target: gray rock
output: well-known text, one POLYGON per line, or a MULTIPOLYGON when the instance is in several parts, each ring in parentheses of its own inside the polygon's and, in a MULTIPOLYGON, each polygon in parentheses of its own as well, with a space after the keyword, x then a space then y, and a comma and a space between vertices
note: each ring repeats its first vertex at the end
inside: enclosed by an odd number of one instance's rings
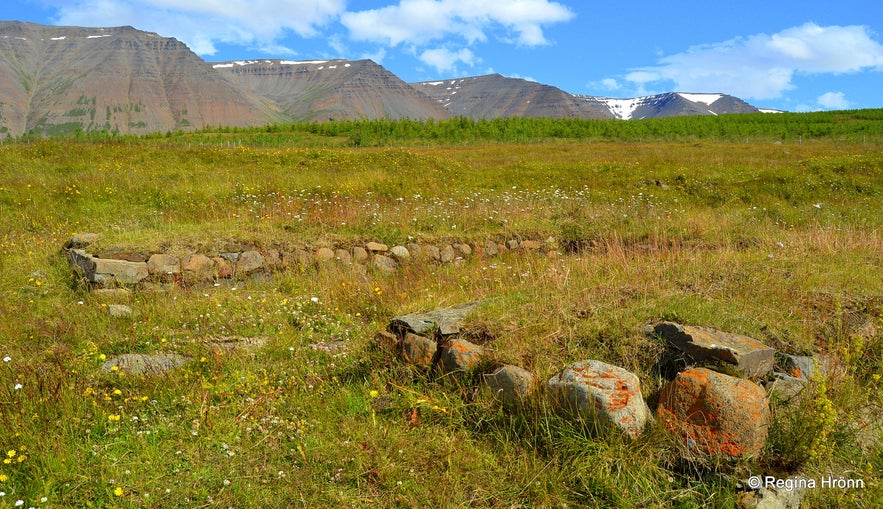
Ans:
POLYGON ((120 318, 125 318, 133 316, 134 312, 130 306, 118 304, 111 304, 107 306, 108 312, 111 317, 120 318))
POLYGON ((774 349, 750 337, 717 330, 711 328, 683 325, 671 322, 660 322, 653 327, 653 332, 666 340, 668 344, 685 353, 695 361, 701 363, 708 361, 726 363, 746 376, 762 378, 772 371, 774 362, 774 349))
POLYGON ((441 253, 440 249, 436 246, 432 245, 424 245, 421 249, 425 256, 432 260, 437 262, 441 260, 441 253))
POLYGON ((506 242, 506 247, 510 250, 515 250, 519 248, 519 243, 516 239, 512 239, 506 242))
POLYGON ((374 253, 378 253, 387 252, 389 249, 387 245, 382 243, 374 242, 369 242, 364 246, 368 252, 374 253))
POLYGON ((125 284, 136 284, 149 276, 147 264, 143 262, 130 262, 126 261, 96 258, 80 249, 73 249, 68 251, 68 259, 74 269, 90 282, 105 285, 116 283, 125 284))
POLYGON ((495 242, 491 241, 485 245, 484 250, 485 255, 490 257, 497 256, 499 253, 498 245, 495 242))
POLYGON ((345 249, 339 249, 341 248, 335 250, 334 254, 334 258, 342 264, 349 265, 353 263, 353 258, 349 251, 345 249))
POLYGON ((361 247, 357 246, 352 248, 352 257, 355 262, 360 263, 366 263, 369 259, 369 254, 367 250, 361 247))
POLYGON ((258 251, 250 250, 241 253, 236 263, 236 270, 237 274, 248 275, 263 269, 263 256, 258 251))
POLYGON ((114 367, 121 371, 137 376, 156 375, 163 375, 186 364, 190 359, 179 354, 165 353, 159 353, 157 354, 125 354, 114 356, 107 360, 103 365, 101 369, 106 372, 114 371, 114 367))
POLYGON ((542 243, 538 241, 532 240, 525 240, 521 241, 518 247, 523 250, 537 250, 542 247, 542 243))
POLYGON ((399 265, 394 259, 383 255, 375 255, 372 260, 372 265, 377 268, 384 272, 393 272, 398 269, 399 265))
POLYGON ((451 373, 464 370, 474 366, 480 361, 484 350, 479 346, 463 339, 455 338, 445 342, 441 348, 439 363, 443 373, 451 373))
POLYGON ((411 258, 411 254, 408 249, 403 246, 397 246, 399 245, 393 247, 390 251, 391 256, 397 261, 402 262, 409 260, 411 258))
POLYGON ((778 369, 791 377, 807 380, 814 375, 816 367, 813 356, 799 356, 780 353, 781 352, 775 352, 775 362, 778 369))
POLYGON ((803 378, 793 377, 783 373, 775 372, 776 379, 766 384, 766 391, 770 399, 784 403, 789 403, 800 395, 807 385, 808 381, 803 378))
POLYGON ((492 373, 484 375, 484 381, 486 385, 496 399, 506 406, 511 407, 515 407, 525 400, 533 391, 535 378, 533 374, 521 367, 509 365, 504 365, 496 370, 492 373))
POLYGON ((238 260, 240 256, 240 252, 223 252, 219 254, 219 256, 224 259, 231 263, 235 264, 238 260))
POLYGON ((317 249, 314 253, 313 258, 318 262, 326 262, 335 259, 335 254, 333 250, 326 247, 317 249))
POLYGON ((452 245, 446 245, 440 250, 439 257, 439 261, 442 263, 450 263, 456 258, 456 254, 452 245))
POLYGON ((471 255, 473 251, 469 244, 465 243, 461 243, 453 246, 455 250, 459 252, 462 256, 467 257, 471 255))
POLYGON ((419 258, 423 256, 423 251, 419 244, 413 243, 409 243, 405 246, 413 258, 419 258))
POLYGON ((163 275, 176 274, 180 273, 180 260, 174 256, 166 254, 154 254, 147 260, 147 266, 149 274, 154 275, 163 275))
POLYGON ((609 426, 619 430, 631 438, 635 438, 641 434, 652 416, 643 398, 637 376, 622 368, 592 359, 572 364, 551 378, 547 383, 547 389, 558 406, 575 412, 593 421, 599 426, 609 426))
POLYGON ((466 303, 425 313, 417 313, 398 316, 393 318, 389 323, 388 330, 402 337, 408 333, 427 335, 435 329, 443 336, 453 335, 460 332, 463 319, 479 305, 481 301, 473 301, 466 303))

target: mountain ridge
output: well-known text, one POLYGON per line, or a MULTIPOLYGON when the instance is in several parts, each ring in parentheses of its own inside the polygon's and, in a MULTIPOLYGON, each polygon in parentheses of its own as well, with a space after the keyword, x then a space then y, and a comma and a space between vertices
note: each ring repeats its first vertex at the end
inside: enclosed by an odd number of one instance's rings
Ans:
POLYGON ((64 27, 14 21, 0 21, 0 135, 15 137, 30 133, 46 136, 70 134, 81 131, 104 131, 130 134, 199 129, 211 126, 250 127, 283 122, 386 118, 441 119, 459 115, 473 118, 528 117, 624 119, 684 115, 706 115, 760 111, 740 99, 723 94, 669 93, 625 100, 573 94, 552 86, 498 74, 413 83, 408 83, 372 60, 306 60, 262 59, 207 63, 180 41, 129 26, 106 28, 64 27))

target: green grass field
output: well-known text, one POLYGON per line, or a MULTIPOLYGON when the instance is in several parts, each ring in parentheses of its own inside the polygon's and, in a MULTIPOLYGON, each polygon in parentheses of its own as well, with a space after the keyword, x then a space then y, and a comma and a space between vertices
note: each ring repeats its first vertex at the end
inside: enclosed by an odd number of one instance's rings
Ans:
POLYGON ((883 454, 878 428, 875 445, 856 445, 864 421, 881 419, 883 354, 883 110, 861 112, 640 122, 509 121, 448 123, 372 122, 177 133, 140 138, 92 135, 50 140, 18 140, 0 144, 0 480, 0 507, 139 507, 734 507, 740 480, 756 474, 863 479, 866 488, 810 490, 804 507, 880 507, 883 454), (467 323, 470 333, 486 343, 492 360, 528 367, 543 382, 571 362, 596 358, 638 373, 650 398, 664 381, 655 366, 664 347, 641 333, 648 320, 668 319, 750 335, 786 353, 828 353, 843 368, 837 375, 811 383, 812 396, 799 409, 774 404, 770 443, 758 458, 700 466, 679 459, 677 441, 656 425, 636 441, 593 432, 587 424, 557 416, 539 399, 518 412, 507 412, 474 387, 479 374, 431 380, 372 346, 372 338, 393 316, 478 300, 485 302, 467 323), (394 274, 335 265, 305 266, 276 274, 270 279, 137 292, 126 303, 137 311, 132 318, 111 318, 103 301, 78 281, 59 250, 74 233, 99 232, 98 248, 215 252, 235 243, 287 249, 358 245, 367 242, 436 244, 555 238, 560 256, 550 257, 515 251, 492 258, 470 257, 462 266, 410 263, 394 274), (165 376, 141 378, 99 370, 105 358, 129 352, 178 352, 195 361, 165 376), (205 346, 213 337, 264 340, 262 347, 219 355, 205 346), (334 340, 348 342, 346 351, 326 352, 309 346, 334 340))

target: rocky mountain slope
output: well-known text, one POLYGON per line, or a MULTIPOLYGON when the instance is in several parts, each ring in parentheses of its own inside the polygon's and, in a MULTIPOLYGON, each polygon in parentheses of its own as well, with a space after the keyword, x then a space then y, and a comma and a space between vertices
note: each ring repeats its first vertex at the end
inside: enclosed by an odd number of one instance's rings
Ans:
POLYGON ((288 121, 323 121, 336 119, 383 118, 440 119, 460 115, 473 118, 528 117, 622 119, 749 112, 759 111, 742 100, 722 94, 671 93, 631 99, 613 99, 571 94, 555 87, 526 80, 492 75, 408 84, 371 60, 290 61, 264 60, 206 63, 179 41, 129 27, 107 28, 62 27, 0 21, 0 136, 68 134, 83 130, 141 134, 159 131, 197 129, 209 126, 255 126, 288 121))
POLYGON ((209 125, 260 125, 272 119, 272 110, 258 99, 247 95, 233 86, 179 41, 127 27, 115 28, 87 28, 46 26, 19 22, 0 22, 0 134, 7 133, 13 136, 33 132, 50 135, 69 133, 79 130, 102 130, 126 133, 143 133, 182 128, 198 128, 209 125))
POLYGON ((303 121, 366 118, 370 119, 387 118, 439 119, 450 116, 450 112, 413 88, 383 67, 370 60, 293 61, 279 60, 257 60, 216 63, 212 66, 238 87, 268 100, 290 119, 303 121))
POLYGON ((523 79, 509 78, 496 74, 483 76, 428 82, 412 83, 414 87, 432 98, 454 114, 475 118, 496 118, 517 116, 532 117, 577 118, 613 118, 613 114, 602 104, 590 102, 552 86, 545 85, 523 79))

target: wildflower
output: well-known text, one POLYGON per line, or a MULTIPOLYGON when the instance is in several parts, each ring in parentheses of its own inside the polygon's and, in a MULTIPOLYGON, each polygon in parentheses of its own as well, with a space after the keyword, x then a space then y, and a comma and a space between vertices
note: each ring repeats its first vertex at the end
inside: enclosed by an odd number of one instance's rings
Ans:
POLYGON ((102 361, 106 360, 106 355, 102 353, 98 357, 98 359, 102 361))
POLYGON ((20 383, 18 383, 14 385, 14 390, 19 390, 23 388, 23 385, 20 383))
POLYGON ((7 456, 10 458, 14 457, 16 454, 17 453, 16 450, 8 450, 7 452, 7 456))
POLYGON ((7 356, 6 355, 3 359, 3 362, 7 363, 11 361, 12 360, 11 357, 7 356))
POLYGON ((118 414, 112 414, 108 415, 108 420, 113 421, 119 421, 120 419, 120 415, 118 414))
POLYGON ((372 390, 369 392, 369 396, 372 398, 376 398, 379 396, 379 392, 376 390, 372 390))
POLYGON ((122 496, 123 494, 123 489, 120 487, 116 487, 113 492, 115 496, 122 496))
POLYGON ((8 476, 5 474, 0 474, 0 482, 5 482, 8 480, 8 476))

